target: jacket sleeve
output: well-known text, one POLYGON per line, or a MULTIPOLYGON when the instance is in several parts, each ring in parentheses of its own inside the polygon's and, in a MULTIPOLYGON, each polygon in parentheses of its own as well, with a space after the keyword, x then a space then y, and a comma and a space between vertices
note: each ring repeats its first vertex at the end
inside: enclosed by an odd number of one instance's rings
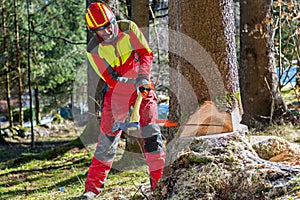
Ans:
POLYGON ((140 65, 138 75, 139 76, 147 77, 148 81, 150 79, 150 75, 153 58, 153 53, 147 41, 142 32, 135 23, 131 21, 130 26, 130 33, 129 31, 131 43, 135 51, 139 56, 140 61, 140 65))

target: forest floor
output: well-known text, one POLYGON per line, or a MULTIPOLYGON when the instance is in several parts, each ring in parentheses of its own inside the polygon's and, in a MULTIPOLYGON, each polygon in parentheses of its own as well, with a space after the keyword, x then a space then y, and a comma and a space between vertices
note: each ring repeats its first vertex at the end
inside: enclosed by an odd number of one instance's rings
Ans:
MULTIPOLYGON (((30 137, 24 139, 16 137, 13 139, 7 139, 7 144, 0 146, 0 199, 11 200, 16 199, 21 200, 48 199, 46 200, 67 199, 79 199, 84 189, 84 183, 93 153, 83 146, 78 136, 82 133, 84 127, 75 127, 73 122, 66 120, 63 124, 54 123, 49 127, 35 127, 36 133, 36 144, 35 148, 30 148, 30 137)), ((150 186, 147 168, 145 163, 125 171, 112 170, 108 177, 105 187, 99 199, 119 200, 124 199, 153 199, 152 195, 149 191, 150 186)), ((269 128, 268 132, 252 132, 252 135, 269 136, 277 136, 285 138, 294 143, 300 143, 300 137, 299 129, 291 126, 269 128)), ((287 191, 286 199, 295 199, 300 198, 300 186, 296 188, 292 188, 293 191, 287 191)), ((119 144, 119 149, 117 153, 116 163, 122 156, 125 143, 122 139, 119 144)))
MULTIPOLYGON (((84 190, 84 183, 93 153, 88 151, 82 144, 78 137, 83 130, 83 127, 74 127, 74 122, 66 121, 62 124, 53 124, 50 128, 38 127, 33 128, 40 134, 35 134, 36 139, 35 148, 30 148, 30 137, 24 138, 15 137, 14 139, 7 139, 7 144, 0 146, 0 199, 7 200, 46 200, 79 199, 84 190)), ((122 199, 144 199, 147 191, 149 191, 150 186, 148 173, 145 164, 131 169, 123 171, 112 170, 108 177, 104 191, 99 199, 111 199, 115 200, 122 199)), ((120 147, 117 153, 116 163, 123 153, 122 147, 126 144, 123 140, 119 143, 120 147)))

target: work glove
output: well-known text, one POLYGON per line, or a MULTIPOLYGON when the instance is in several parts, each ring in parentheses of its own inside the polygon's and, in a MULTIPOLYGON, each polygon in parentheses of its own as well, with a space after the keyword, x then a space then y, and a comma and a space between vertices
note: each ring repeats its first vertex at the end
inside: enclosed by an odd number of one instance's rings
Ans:
POLYGON ((151 88, 146 88, 142 86, 138 88, 140 89, 139 90, 143 97, 144 98, 146 98, 151 90, 151 88))
POLYGON ((148 78, 148 75, 138 75, 138 78, 137 76, 135 86, 137 90, 137 91, 141 92, 141 93, 144 98, 148 96, 149 92, 150 90, 151 92, 151 84, 147 78, 148 78))

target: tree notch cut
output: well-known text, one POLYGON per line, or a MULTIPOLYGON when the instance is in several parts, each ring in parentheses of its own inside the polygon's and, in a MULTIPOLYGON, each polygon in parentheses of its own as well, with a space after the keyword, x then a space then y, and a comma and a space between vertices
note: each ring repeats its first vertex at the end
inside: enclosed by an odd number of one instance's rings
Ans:
POLYGON ((199 108, 189 119, 186 125, 193 125, 191 126, 184 126, 182 129, 180 137, 202 136, 207 135, 211 135, 215 134, 232 132, 234 131, 231 113, 224 111, 219 111, 215 104, 211 101, 205 101, 199 108))

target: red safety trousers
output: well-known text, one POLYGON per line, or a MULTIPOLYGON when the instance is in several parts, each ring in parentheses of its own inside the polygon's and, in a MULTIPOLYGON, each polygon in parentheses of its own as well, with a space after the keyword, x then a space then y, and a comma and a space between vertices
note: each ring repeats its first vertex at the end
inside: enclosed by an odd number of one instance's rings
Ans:
MULTIPOLYGON (((134 105, 137 97, 137 94, 133 86, 131 86, 126 88, 128 94, 113 92, 116 91, 111 89, 104 95, 104 103, 100 125, 100 133, 98 139, 98 143, 89 169, 88 176, 85 183, 85 191, 90 191, 99 194, 104 185, 105 181, 110 170, 115 156, 118 145, 118 142, 120 138, 121 131, 112 132, 112 126, 115 121, 124 122, 130 107, 134 105)), ((150 176, 151 189, 155 190, 157 184, 163 173, 165 158, 165 154, 163 150, 160 128, 155 122, 157 118, 157 100, 154 92, 152 89, 146 98, 143 98, 140 108, 139 115, 140 113, 141 136, 144 140, 144 152, 146 159, 146 164, 148 165, 150 176)))

